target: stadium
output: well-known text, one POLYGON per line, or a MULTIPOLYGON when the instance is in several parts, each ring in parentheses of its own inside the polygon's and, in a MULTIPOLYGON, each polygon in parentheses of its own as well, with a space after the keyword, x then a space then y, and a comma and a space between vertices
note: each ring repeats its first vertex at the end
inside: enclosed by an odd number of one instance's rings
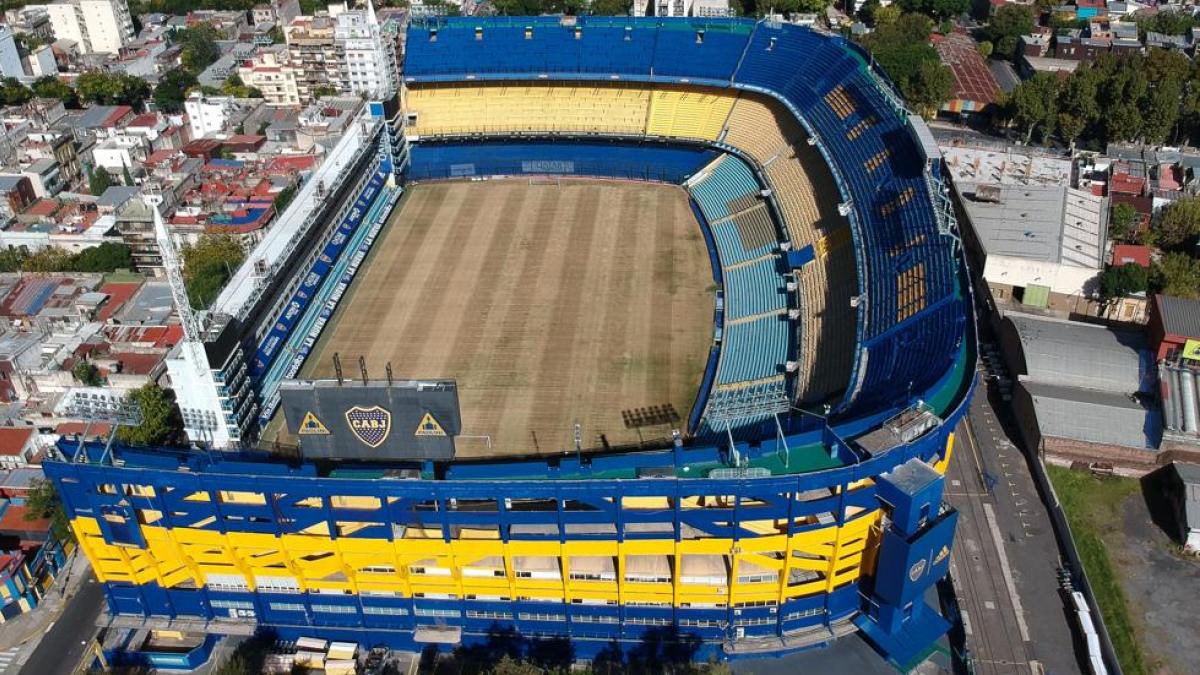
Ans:
MULTIPOLYGON (((248 293, 244 310, 213 314, 204 346, 208 370, 223 397, 246 388, 254 402, 216 410, 239 428, 282 409, 300 456, 64 444, 71 461, 46 464, 119 625, 216 633, 264 629, 287 639, 310 635, 411 649, 485 643, 499 635, 528 642, 569 639, 573 659, 672 643, 696 659, 788 654, 858 633, 899 669, 923 660, 950 626, 925 599, 946 571, 957 513, 941 502, 943 478, 974 383, 975 345, 967 274, 934 140, 854 44, 807 28, 750 20, 524 17, 426 20, 408 27, 403 87, 395 100, 373 103, 356 147, 310 207, 329 210, 267 283, 248 293)), ((202 413, 183 406, 192 431, 202 413)))

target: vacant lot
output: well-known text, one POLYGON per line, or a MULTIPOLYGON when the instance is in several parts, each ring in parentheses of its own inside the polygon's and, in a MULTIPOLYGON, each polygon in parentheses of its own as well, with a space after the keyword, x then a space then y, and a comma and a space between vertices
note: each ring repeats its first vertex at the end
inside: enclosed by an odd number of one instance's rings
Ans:
POLYGON ((436 183, 415 186, 390 223, 305 369, 305 377, 332 377, 334 352, 338 353, 348 376, 357 377, 357 358, 364 355, 371 378, 381 378, 389 361, 396 378, 455 378, 458 382, 465 434, 458 441, 459 457, 562 452, 574 448, 574 424, 581 424, 583 448, 628 444, 668 436, 671 426, 684 427, 697 389, 712 335, 712 283, 705 245, 681 187, 588 180, 541 185, 524 180, 436 183), (674 410, 681 419, 674 423, 627 429, 623 412, 653 406, 674 410))

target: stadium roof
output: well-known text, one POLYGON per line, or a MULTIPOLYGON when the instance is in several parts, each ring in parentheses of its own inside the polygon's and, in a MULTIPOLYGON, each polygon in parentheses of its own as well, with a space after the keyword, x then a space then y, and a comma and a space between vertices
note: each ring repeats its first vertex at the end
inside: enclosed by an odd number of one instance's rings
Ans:
POLYGON ((1129 395, 1035 382, 1023 382, 1022 385, 1031 395, 1039 429, 1042 435, 1108 445, 1144 448, 1156 448, 1161 437, 1161 415, 1158 409, 1140 402, 1129 395))
POLYGON ((1113 330, 1103 326, 1009 313, 1007 319, 1016 330, 1024 353, 1025 367, 1024 379, 1054 384, 1063 387, 1076 387, 1125 395, 1137 391, 1151 391, 1156 380, 1153 356, 1141 332, 1113 330))

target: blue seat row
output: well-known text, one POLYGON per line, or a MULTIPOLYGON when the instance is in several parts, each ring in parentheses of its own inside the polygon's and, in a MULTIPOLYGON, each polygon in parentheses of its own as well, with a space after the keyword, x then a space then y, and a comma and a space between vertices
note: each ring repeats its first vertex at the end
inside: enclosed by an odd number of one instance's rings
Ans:
POLYGON ((773 311, 786 310, 787 304, 783 286, 783 281, 776 268, 776 259, 769 258, 747 266, 724 270, 724 278, 726 303, 725 316, 728 321, 773 311))
POLYGON ((748 167, 740 160, 728 155, 713 168, 710 173, 691 187, 692 194, 711 223, 732 215, 735 211, 730 208, 731 203, 753 197, 761 188, 748 167))
POLYGON ((726 325, 721 357, 716 378, 717 385, 758 380, 782 374, 787 357, 790 332, 790 326, 785 316, 779 315, 739 324, 726 325))

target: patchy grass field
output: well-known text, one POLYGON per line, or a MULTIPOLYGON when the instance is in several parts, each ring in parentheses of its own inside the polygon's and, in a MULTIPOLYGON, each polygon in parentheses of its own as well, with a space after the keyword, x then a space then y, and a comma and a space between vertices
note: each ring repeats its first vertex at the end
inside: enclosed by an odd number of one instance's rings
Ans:
POLYGON ((381 377, 389 361, 396 378, 453 378, 458 381, 464 433, 455 444, 460 457, 564 452, 574 447, 573 426, 580 423, 585 450, 669 437, 670 426, 683 427, 695 397, 712 337, 713 296, 707 250, 683 190, 676 186, 608 181, 571 181, 538 185, 522 179, 482 182, 440 182, 414 186, 390 222, 304 369, 302 377, 333 377, 332 355, 337 352, 351 377, 357 377, 357 358, 362 355, 372 377, 381 377), (626 427, 623 411, 653 406, 673 407, 680 421, 638 429, 626 427))
POLYGON ((1089 474, 1047 464, 1047 472, 1067 516, 1075 543, 1090 581, 1122 669, 1126 675, 1143 675, 1153 672, 1142 649, 1139 634, 1143 630, 1131 612, 1118 568, 1109 554, 1110 546, 1122 546, 1122 504, 1128 499, 1141 494, 1138 480, 1117 477, 1097 478, 1089 474))

